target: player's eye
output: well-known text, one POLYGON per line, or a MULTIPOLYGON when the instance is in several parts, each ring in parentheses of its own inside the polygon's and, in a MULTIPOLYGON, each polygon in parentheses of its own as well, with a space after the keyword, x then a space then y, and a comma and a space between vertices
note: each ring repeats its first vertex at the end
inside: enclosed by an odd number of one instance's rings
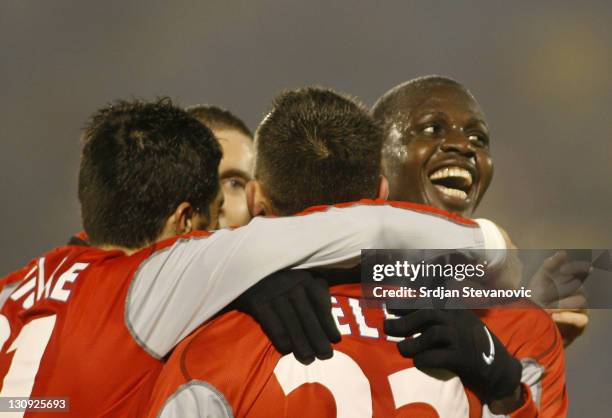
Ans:
POLYGON ((484 148, 488 147, 489 143, 488 137, 484 134, 478 133, 479 134, 473 133, 468 136, 468 140, 475 145, 479 147, 484 148))
POLYGON ((442 129, 440 125, 436 124, 429 124, 422 128, 421 132, 427 135, 428 136, 435 136, 441 133, 442 129))
POLYGON ((232 177, 224 179, 223 178, 222 183, 223 187, 233 191, 244 189, 246 185, 246 180, 242 178, 238 177, 232 177))

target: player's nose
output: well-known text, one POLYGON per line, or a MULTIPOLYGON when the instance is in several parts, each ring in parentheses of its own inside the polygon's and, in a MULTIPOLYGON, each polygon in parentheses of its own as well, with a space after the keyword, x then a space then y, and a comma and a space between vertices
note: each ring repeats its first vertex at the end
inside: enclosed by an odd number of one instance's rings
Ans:
POLYGON ((475 153, 471 143, 468 138, 464 134, 457 132, 451 132, 443 139, 440 145, 440 149, 444 152, 453 152, 458 153, 467 157, 471 157, 475 153))

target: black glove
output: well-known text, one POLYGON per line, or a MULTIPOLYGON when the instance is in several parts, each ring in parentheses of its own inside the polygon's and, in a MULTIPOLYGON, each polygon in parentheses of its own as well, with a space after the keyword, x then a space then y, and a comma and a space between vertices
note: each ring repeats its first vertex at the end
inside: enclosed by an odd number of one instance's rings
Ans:
POLYGON ((328 359, 334 354, 330 343, 340 342, 341 337, 331 314, 331 300, 327 283, 323 280, 314 278, 307 270, 284 270, 273 274, 254 285, 239 297, 234 306, 253 317, 259 324, 277 350, 283 354, 293 353, 302 364, 311 364, 315 358, 328 359))
POLYGON ((421 310, 413 310, 397 319, 387 319, 383 327, 388 335, 407 338, 398 343, 398 349, 403 356, 412 358, 417 369, 438 368, 450 370, 459 376, 465 385, 474 391, 484 403, 501 399, 512 394, 519 385, 522 371, 521 363, 509 353, 496 337, 471 310, 436 310, 425 309, 421 310), (417 338, 412 337, 415 333, 421 333, 417 338))

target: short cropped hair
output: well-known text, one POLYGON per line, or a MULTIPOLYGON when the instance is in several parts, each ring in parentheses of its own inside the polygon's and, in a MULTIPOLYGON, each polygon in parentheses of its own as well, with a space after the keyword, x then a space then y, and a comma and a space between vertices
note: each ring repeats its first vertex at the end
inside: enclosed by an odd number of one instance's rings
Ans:
POLYGON ((186 108, 186 111, 208 127, 210 130, 219 130, 226 129, 235 130, 244 134, 250 138, 252 138, 253 134, 242 120, 228 110, 214 105, 195 105, 186 108))
POLYGON ((447 77, 436 75, 429 75, 420 77, 407 81, 392 88, 379 98, 372 108, 372 114, 376 121, 381 124, 385 132, 385 136, 388 136, 391 126, 407 115, 405 114, 406 108, 406 104, 410 102, 414 96, 421 93, 437 87, 452 87, 462 91, 476 102, 476 100, 469 90, 456 80, 447 77))
POLYGON ((154 242, 162 231, 166 221, 180 203, 188 202, 200 213, 208 215, 208 208, 219 191, 218 165, 222 155, 221 148, 210 130, 182 109, 174 105, 169 98, 161 98, 152 102, 134 101, 119 101, 98 110, 91 118, 84 132, 79 177, 78 193, 81 206, 83 227, 92 245, 112 245, 135 249, 154 242))
POLYGON ((295 214, 310 206, 343 202, 376 197, 378 188, 381 163, 382 131, 363 105, 351 98, 328 89, 310 87, 281 93, 275 100, 271 110, 257 129, 255 142, 256 158, 255 177, 262 183, 275 210, 280 215, 295 214))

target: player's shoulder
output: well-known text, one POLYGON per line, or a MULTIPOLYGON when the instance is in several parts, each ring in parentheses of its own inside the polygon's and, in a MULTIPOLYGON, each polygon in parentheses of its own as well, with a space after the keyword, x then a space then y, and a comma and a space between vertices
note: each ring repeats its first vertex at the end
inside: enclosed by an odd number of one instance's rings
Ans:
POLYGON ((61 264, 65 264, 67 260, 76 260, 89 262, 104 255, 101 251, 89 247, 66 245, 54 248, 32 259, 22 267, 9 273, 0 279, 0 288, 8 284, 10 284, 21 281, 31 272, 42 265, 46 269, 54 268, 61 264))
MULTIPOLYGON (((142 286, 136 286, 135 289, 144 290, 142 296, 148 297, 148 290, 149 285, 158 279, 159 273, 163 268, 167 272, 173 270, 182 271, 185 264, 197 254, 198 246, 198 241, 209 238, 215 234, 205 231, 196 231, 191 233, 173 237, 160 241, 139 250, 120 261, 117 267, 126 271, 132 272, 134 277, 135 282, 145 282, 149 284, 142 286)), ((167 273, 166 272, 165 277, 173 277, 176 275, 167 273)))
MULTIPOLYGON (((105 251, 91 247, 67 245, 55 248, 33 259, 20 269, 0 279, 0 307, 6 312, 10 311, 16 314, 24 310, 35 310, 43 304, 51 304, 56 307, 67 301, 73 289, 76 278, 87 276, 90 267, 100 261, 112 257, 116 257, 119 253, 105 251), (9 300, 13 302, 9 304, 9 300)), ((78 283, 84 282, 81 278, 78 283)), ((45 305, 45 310, 50 306, 45 305)))
POLYGON ((156 256, 163 256, 164 254, 168 254, 170 249, 187 244, 188 245, 204 239, 212 238, 215 234, 208 231, 193 231, 193 232, 168 238, 150 245, 137 251, 130 256, 131 259, 135 261, 141 261, 156 256))
POLYGON ((222 314, 207 322, 196 330, 180 345, 183 357, 187 359, 201 355, 226 353, 231 356, 234 351, 242 351, 246 346, 253 350, 257 347, 266 345, 257 344, 258 341, 264 340, 268 343, 267 338, 255 320, 250 316, 244 313, 234 310, 222 314))
POLYGON ((435 207, 429 205, 403 201, 392 201, 380 199, 362 199, 357 201, 345 202, 332 205, 321 205, 310 207, 299 213, 295 216, 300 216, 323 212, 335 209, 339 209, 371 207, 387 207, 414 212, 441 218, 466 226, 478 227, 478 223, 474 220, 462 217, 454 213, 435 207))
POLYGON ((211 232, 202 230, 197 230, 191 232, 187 234, 179 235, 169 238, 165 239, 154 244, 140 251, 141 253, 153 252, 163 250, 168 248, 176 244, 191 242, 209 238, 215 235, 215 232, 211 232))
POLYGON ((481 313, 483 320, 493 323, 500 323, 507 327, 514 328, 523 328, 525 324, 530 324, 538 330, 546 329, 555 324, 554 323, 547 312, 537 305, 529 301, 523 301, 502 307, 489 309, 485 310, 481 313))
POLYGON ((271 375, 272 366, 269 374, 260 366, 265 360, 265 347, 268 340, 260 333, 259 326, 247 315, 235 310, 221 315, 201 326, 178 344, 166 362, 157 380, 150 399, 150 407, 148 417, 165 416, 166 411, 176 408, 181 410, 183 416, 193 405, 192 399, 196 398, 203 402, 212 395, 214 403, 223 405, 223 409, 228 412, 227 416, 233 416, 230 411, 245 402, 252 404, 251 397, 259 394, 271 375), (192 400, 185 398, 186 392, 192 400))
POLYGON ((199 379, 209 381, 213 384, 216 378, 226 383, 230 381, 239 382, 247 378, 247 372, 264 367, 267 363, 271 371, 280 355, 276 351, 257 323, 249 315, 236 311, 230 311, 206 323, 178 345, 172 356, 180 356, 180 365, 186 379, 199 379), (215 359, 212 362, 203 359, 215 359))

